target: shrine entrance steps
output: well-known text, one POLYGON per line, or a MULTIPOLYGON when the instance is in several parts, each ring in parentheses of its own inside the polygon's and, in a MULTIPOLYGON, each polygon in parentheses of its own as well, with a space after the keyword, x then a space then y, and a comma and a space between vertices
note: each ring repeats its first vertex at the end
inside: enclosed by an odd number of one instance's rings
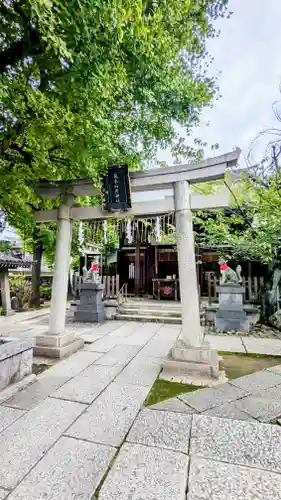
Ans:
POLYGON ((118 309, 116 319, 125 321, 155 322, 173 324, 182 324, 181 313, 181 306, 180 302, 162 300, 144 299, 132 298, 122 304, 118 309))

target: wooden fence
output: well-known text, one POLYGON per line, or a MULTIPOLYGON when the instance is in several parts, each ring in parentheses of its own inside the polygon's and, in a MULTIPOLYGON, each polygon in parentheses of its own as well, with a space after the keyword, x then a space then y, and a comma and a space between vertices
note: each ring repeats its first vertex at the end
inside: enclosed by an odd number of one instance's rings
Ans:
POLYGON ((120 288, 119 287, 119 275, 115 275, 117 276, 103 276, 102 278, 102 282, 104 285, 104 298, 108 299, 109 298, 116 298, 120 288))
MULTIPOLYGON (((263 286, 264 282, 264 277, 246 277, 248 278, 242 277, 242 286, 245 287, 244 302, 247 303, 260 303, 260 292, 263 286)), ((218 302, 218 294, 219 280, 216 276, 208 275, 207 279, 208 287, 208 301, 210 305, 213 302, 218 302)))
MULTIPOLYGON (((112 298, 116 298, 120 288, 119 285, 119 275, 115 275, 117 276, 102 276, 101 280, 104 285, 104 292, 103 296, 107 299, 112 298)), ((79 298, 80 294, 80 289, 82 282, 82 277, 78 275, 78 273, 74 276, 73 283, 73 287, 74 293, 76 298, 79 298)))

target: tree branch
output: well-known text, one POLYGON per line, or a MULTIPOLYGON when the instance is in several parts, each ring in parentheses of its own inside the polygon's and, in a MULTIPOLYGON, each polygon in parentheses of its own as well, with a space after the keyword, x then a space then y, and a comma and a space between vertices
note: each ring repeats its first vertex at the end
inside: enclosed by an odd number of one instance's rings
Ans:
POLYGON ((13 150, 17 152, 22 155, 26 162, 29 163, 32 161, 33 157, 32 153, 29 152, 24 149, 17 144, 16 143, 12 143, 9 147, 9 149, 13 150))
POLYGON ((0 141, 0 154, 4 154, 6 150, 10 147, 13 142, 24 130, 26 126, 26 124, 22 122, 18 122, 6 135, 4 139, 0 141))
POLYGON ((49 155, 50 162, 51 161, 61 163, 64 165, 70 165, 70 161, 67 159, 59 157, 54 157, 56 156, 49 155))
POLYGON ((238 202, 237 198, 231 187, 228 185, 226 181, 224 181, 225 186, 228 188, 236 203, 237 203, 237 207, 244 220, 249 227, 252 228, 252 224, 247 217, 247 215, 245 211, 240 205, 238 202))

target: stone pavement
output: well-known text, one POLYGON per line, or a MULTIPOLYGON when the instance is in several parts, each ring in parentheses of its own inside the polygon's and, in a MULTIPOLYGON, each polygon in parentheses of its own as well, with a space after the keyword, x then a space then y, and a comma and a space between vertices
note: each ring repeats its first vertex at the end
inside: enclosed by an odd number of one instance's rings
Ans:
MULTIPOLYGON (((68 323, 68 328, 83 336, 87 343, 84 349, 45 370, 34 382, 0 404, 0 499, 19 500, 181 500, 281 500, 281 427, 267 423, 281 419, 281 367, 274 367, 255 374, 239 378, 215 388, 188 393, 146 409, 142 409, 142 404, 159 372, 163 360, 180 332, 180 326, 149 323, 124 323, 110 321, 101 325, 77 324, 68 323)), ((22 335, 34 335, 42 328, 46 328, 47 316, 27 320, 22 335)), ((278 352, 280 340, 273 345, 264 347, 278 352)), ((19 324, 10 324, 10 333, 19 324)), ((212 342, 221 342, 218 337, 212 342)), ((234 338, 238 347, 239 338, 234 338)))
MULTIPOLYGON (((211 345, 212 348, 220 351, 240 353, 251 353, 281 356, 281 340, 274 338, 260 338, 247 336, 213 335, 206 334, 205 338, 211 345)), ((46 331, 48 327, 50 309, 46 307, 39 310, 29 311, 16 314, 10 317, 0 317, 0 336, 24 336, 33 337, 46 331)), ((143 323, 131 321, 108 321, 103 325, 96 326, 89 323, 74 323, 71 314, 68 310, 67 319, 67 331, 74 331, 77 335, 83 337, 85 342, 97 340, 106 335, 110 335, 112 331, 117 330, 116 336, 122 325, 124 329, 119 337, 126 337, 126 331, 131 332, 131 328, 137 328, 150 323, 143 323)), ((165 357, 167 353, 166 345, 161 347, 157 341, 150 344, 149 348, 152 356, 161 356, 165 357)), ((178 336, 180 325, 166 325, 162 323, 157 323, 159 327, 166 326, 173 330, 178 336)), ((114 341, 110 340, 107 346, 114 345, 114 341)), ((130 338, 130 346, 133 343, 135 338, 130 338)), ((132 334, 128 333, 128 336, 132 334)))

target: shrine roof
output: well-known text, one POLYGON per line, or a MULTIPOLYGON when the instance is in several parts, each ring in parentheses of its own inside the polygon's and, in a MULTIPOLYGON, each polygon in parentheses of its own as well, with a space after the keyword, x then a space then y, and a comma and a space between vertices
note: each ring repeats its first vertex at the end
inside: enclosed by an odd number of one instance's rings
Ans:
POLYGON ((5 268, 3 267, 12 268, 16 268, 21 267, 25 268, 30 267, 33 263, 33 261, 16 257, 9 253, 0 252, 0 268, 5 268))

